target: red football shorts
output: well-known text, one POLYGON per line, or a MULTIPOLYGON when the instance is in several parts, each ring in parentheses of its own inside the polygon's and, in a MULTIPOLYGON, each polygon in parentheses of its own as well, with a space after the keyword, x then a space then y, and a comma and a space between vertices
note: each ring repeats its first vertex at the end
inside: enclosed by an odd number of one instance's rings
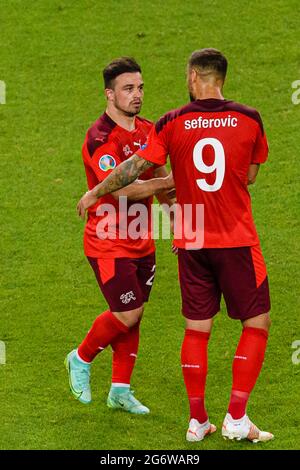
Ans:
POLYGON ((259 245, 249 247, 225 248, 215 248, 195 250, 178 249, 179 276, 182 298, 182 312, 185 317, 192 320, 203 320, 211 318, 220 310, 220 301, 223 294, 229 316, 234 319, 244 320, 270 311, 270 300, 267 274, 264 259, 259 245))
POLYGON ((111 311, 116 312, 122 312, 132 310, 141 307, 143 303, 148 301, 155 274, 155 252, 141 258, 121 258, 111 259, 95 258, 87 257, 93 269, 100 288, 108 304, 111 311))

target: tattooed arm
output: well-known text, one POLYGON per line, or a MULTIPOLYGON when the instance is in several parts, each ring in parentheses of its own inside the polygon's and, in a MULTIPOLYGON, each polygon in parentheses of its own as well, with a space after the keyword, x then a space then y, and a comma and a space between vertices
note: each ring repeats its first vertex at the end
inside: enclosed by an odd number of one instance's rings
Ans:
POLYGON ((122 188, 130 184, 142 173, 150 167, 154 165, 153 163, 143 159, 134 154, 134 155, 117 166, 108 177, 83 196, 77 204, 77 211, 79 216, 84 219, 86 210, 91 206, 97 202, 98 198, 122 188))

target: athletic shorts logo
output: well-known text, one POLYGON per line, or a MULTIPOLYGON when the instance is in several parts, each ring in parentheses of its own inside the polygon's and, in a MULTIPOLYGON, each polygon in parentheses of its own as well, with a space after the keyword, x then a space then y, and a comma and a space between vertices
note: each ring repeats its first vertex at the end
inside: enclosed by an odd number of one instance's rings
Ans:
POLYGON ((120 300, 123 302, 121 303, 127 304, 132 300, 136 300, 136 296, 135 298, 133 291, 130 291, 126 293, 121 295, 120 298, 120 300))
POLYGON ((107 154, 102 156, 99 161, 99 168, 104 171, 106 171, 114 169, 116 166, 116 162, 114 158, 110 155, 107 154))

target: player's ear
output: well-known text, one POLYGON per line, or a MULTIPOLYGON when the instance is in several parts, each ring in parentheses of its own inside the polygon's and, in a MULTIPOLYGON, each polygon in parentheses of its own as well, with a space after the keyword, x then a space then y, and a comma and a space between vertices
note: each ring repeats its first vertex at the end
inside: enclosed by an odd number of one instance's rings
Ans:
POLYGON ((190 72, 190 79, 191 83, 195 83, 196 82, 198 73, 197 72, 195 69, 191 69, 190 72))
POLYGON ((105 95, 107 100, 109 101, 113 101, 114 91, 111 89, 107 88, 106 90, 105 88, 105 95))

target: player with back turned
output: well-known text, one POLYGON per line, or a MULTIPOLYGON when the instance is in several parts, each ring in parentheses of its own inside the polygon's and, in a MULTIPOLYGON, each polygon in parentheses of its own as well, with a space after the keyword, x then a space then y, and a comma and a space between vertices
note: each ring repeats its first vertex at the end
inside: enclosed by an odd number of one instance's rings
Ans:
POLYGON ((205 405, 205 387, 207 372, 207 350, 214 317, 220 309, 220 299, 223 294, 229 316, 242 322, 242 332, 232 364, 233 382, 228 410, 223 422, 222 434, 225 439, 247 439, 253 442, 273 439, 272 433, 261 431, 249 420, 246 411, 247 402, 259 375, 264 359, 270 325, 270 303, 267 273, 252 215, 250 197, 247 186, 255 181, 260 165, 267 160, 268 146, 261 118, 256 110, 223 98, 222 91, 227 69, 227 59, 216 49, 203 49, 194 52, 189 59, 187 74, 191 103, 164 115, 150 132, 147 146, 117 168, 103 184, 99 185, 81 199, 77 207, 80 215, 84 216, 85 211, 97 198, 132 182, 140 173, 154 164, 164 165, 169 155, 175 183, 177 199, 180 206, 191 205, 193 216, 191 222, 195 230, 204 230, 204 240, 190 248, 191 240, 183 236, 177 240, 180 284, 182 296, 182 312, 186 320, 186 327, 181 354, 182 369, 190 407, 190 422, 186 437, 190 441, 199 441, 216 430, 209 420, 205 405), (204 227, 195 226, 195 214, 198 205, 204 207, 204 227))

